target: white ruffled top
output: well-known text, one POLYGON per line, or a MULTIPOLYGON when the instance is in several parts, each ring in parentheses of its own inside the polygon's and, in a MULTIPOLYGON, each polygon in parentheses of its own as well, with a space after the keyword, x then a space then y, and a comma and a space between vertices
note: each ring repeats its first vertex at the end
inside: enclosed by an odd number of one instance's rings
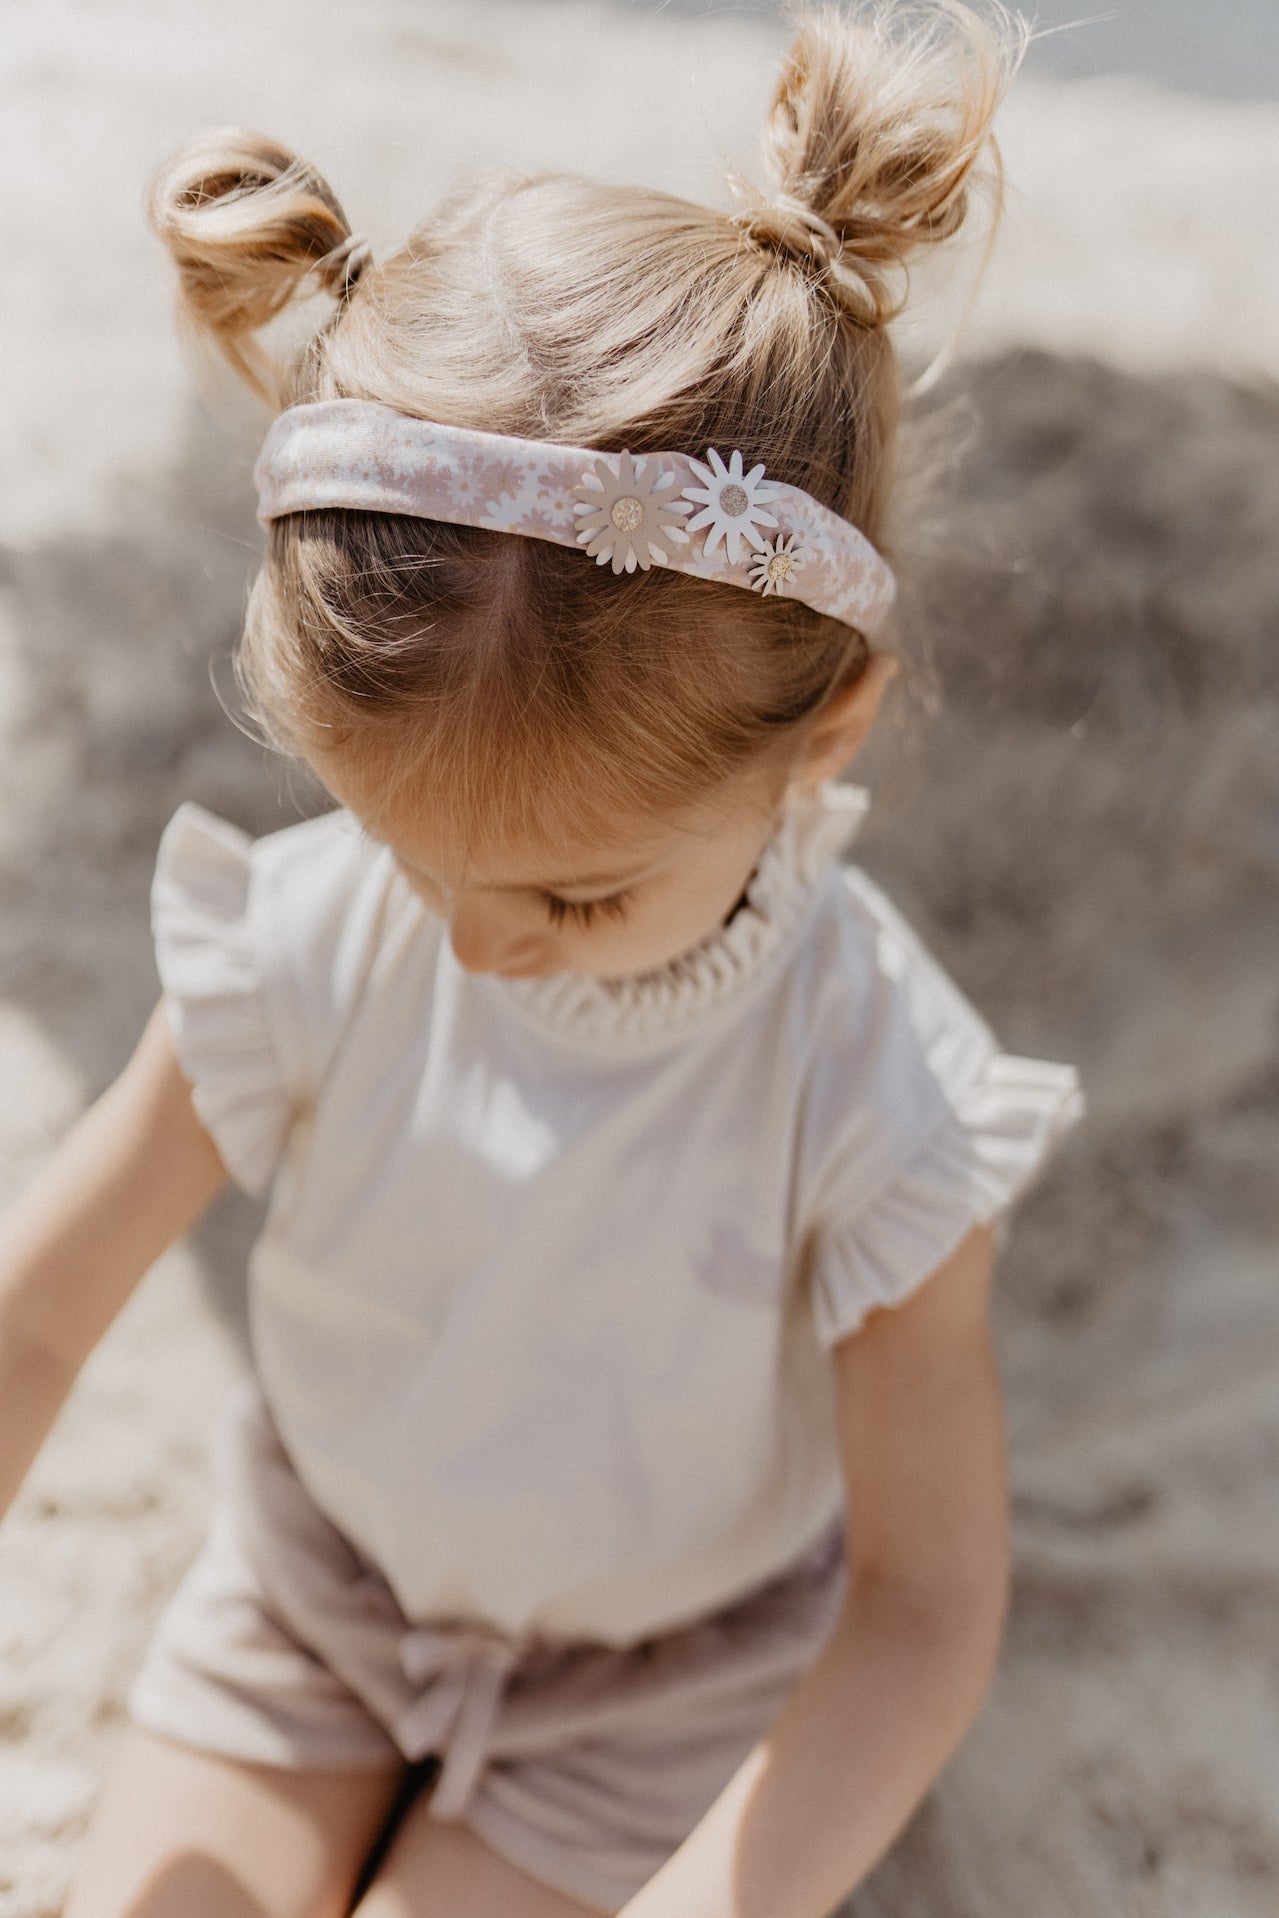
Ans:
POLYGON ((838 1518, 842 1503, 828 1353, 874 1310, 900 1305, 971 1228, 1009 1208, 1083 1109, 1070 1066, 1009 1055, 871 879, 837 859, 864 813, 866 794, 833 784, 789 809, 729 923, 670 965, 617 983, 566 975, 517 981, 468 974, 388 853, 341 810, 255 840, 195 805, 181 806, 162 837, 152 895, 157 962, 196 1107, 234 1179, 271 1202, 250 1266, 250 1321, 257 1374, 294 1464, 319 1506, 382 1568, 410 1619, 466 1618, 500 1633, 546 1632, 626 1644, 714 1610, 791 1563, 838 1518))

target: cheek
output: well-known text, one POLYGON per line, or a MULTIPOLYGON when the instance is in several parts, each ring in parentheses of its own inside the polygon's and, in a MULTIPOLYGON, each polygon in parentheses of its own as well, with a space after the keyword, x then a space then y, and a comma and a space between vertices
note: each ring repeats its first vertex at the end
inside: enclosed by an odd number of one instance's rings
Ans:
POLYGON ((653 900, 642 907, 637 904, 626 921, 572 933, 567 928, 556 936, 557 954, 562 964, 606 978, 658 969, 698 944, 724 921, 737 896, 736 892, 720 912, 716 900, 708 897, 705 887, 653 900))
POLYGON ((753 868, 753 862, 748 860, 691 875, 668 899, 666 909, 666 924, 672 935, 681 937, 687 945, 696 943, 722 927, 739 900, 753 868))

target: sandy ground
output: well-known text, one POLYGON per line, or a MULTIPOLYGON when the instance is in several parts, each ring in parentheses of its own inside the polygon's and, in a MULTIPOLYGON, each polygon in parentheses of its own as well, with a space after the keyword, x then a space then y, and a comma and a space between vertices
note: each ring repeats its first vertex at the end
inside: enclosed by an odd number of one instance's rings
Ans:
MULTIPOLYGON (((1001 1273, 998 1327, 1013 1447, 1018 1578, 1002 1672, 982 1722, 856 1906, 857 1918, 1260 1918, 1279 1904, 1279 1535, 1273 1499, 1279 1430, 1275 1153, 1279 1145, 1279 777, 1276 773, 1279 468, 1279 109, 1186 99, 1116 79, 1024 87, 1006 114, 1011 216, 955 372, 939 394, 952 434, 972 422, 941 531, 914 533, 907 643, 916 691, 864 772, 878 795, 863 854, 1014 1048, 1079 1062, 1091 1116, 1020 1213, 1001 1273)), ((449 179, 484 165, 569 165, 711 195, 722 155, 748 165, 779 32, 770 22, 617 12, 605 5, 365 4, 317 0, 301 40, 282 0, 227 0, 216 15, 165 0, 46 5, 7 16, 0 96, 7 299, 0 306, 0 394, 8 453, 0 476, 0 1195, 13 1191, 126 1058, 156 991, 145 890, 161 824, 189 796, 258 831, 287 822, 316 798, 239 736, 217 706, 253 549, 248 429, 213 425, 196 405, 169 334, 166 274, 137 217, 141 184, 156 156, 194 127, 239 118, 290 138, 323 163, 379 249, 394 241, 449 179)), ((196 1547, 207 1506, 206 1421, 244 1359, 240 1273, 256 1213, 232 1196, 155 1268, 92 1359, 0 1536, 0 1918, 53 1918, 121 1727, 121 1701, 157 1611, 196 1547)), ((919 356, 945 332, 947 303, 934 297, 906 343, 919 356)))

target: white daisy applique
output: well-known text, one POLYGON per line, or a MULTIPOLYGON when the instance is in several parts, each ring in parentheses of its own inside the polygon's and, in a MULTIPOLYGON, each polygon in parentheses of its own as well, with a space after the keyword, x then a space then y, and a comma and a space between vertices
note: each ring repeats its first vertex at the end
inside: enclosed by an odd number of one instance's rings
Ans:
POLYGON ((809 552, 797 544, 798 534, 784 535, 779 532, 773 540, 764 540, 760 551, 749 562, 750 587, 766 596, 771 593, 782 594, 790 590, 793 579, 806 565, 811 556, 809 552))
POLYGON ((576 514, 580 517, 577 540, 601 566, 610 560, 615 574, 667 563, 673 545, 687 542, 688 535, 682 523, 688 509, 678 500, 679 479, 659 470, 656 460, 635 459, 626 451, 619 456, 598 458, 573 490, 576 514))
POLYGON ((708 465, 690 457, 689 464, 704 484, 684 487, 683 498, 703 509, 687 522, 689 533, 709 527, 703 550, 707 555, 723 540, 729 563, 738 564, 742 540, 759 553, 765 545, 759 527, 777 528, 777 519, 765 510, 765 505, 776 497, 777 487, 764 481, 765 467, 762 462, 744 474, 743 455, 735 449, 727 466, 714 448, 707 451, 708 465))

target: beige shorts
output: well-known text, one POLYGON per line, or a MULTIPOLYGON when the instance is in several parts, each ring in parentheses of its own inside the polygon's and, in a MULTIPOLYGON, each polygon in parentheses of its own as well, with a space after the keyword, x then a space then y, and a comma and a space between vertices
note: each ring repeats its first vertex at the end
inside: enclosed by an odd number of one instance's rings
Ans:
POLYGON ((843 1583, 842 1535, 835 1529, 788 1571, 714 1616, 621 1651, 586 1641, 510 1640, 460 1623, 413 1627, 380 1574, 318 1510, 290 1465, 255 1379, 237 1386, 222 1408, 212 1444, 218 1494, 207 1539, 165 1611, 128 1698, 133 1720, 170 1738, 240 1760, 297 1768, 359 1768, 438 1757, 428 1809, 440 1818, 461 1818, 492 1848, 534 1878, 605 1911, 618 1911, 684 1839, 770 1723, 834 1625, 843 1583))

